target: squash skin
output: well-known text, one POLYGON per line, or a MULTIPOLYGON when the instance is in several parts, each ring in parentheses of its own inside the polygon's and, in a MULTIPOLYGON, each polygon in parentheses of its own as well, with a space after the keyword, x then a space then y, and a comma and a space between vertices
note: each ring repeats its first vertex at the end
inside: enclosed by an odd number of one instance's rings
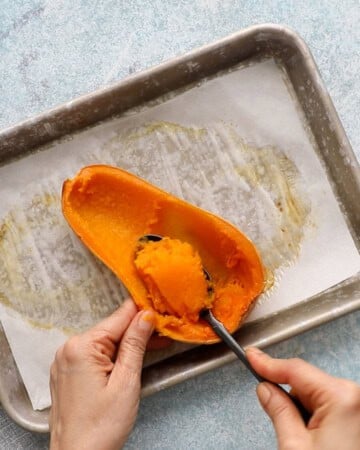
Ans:
MULTIPOLYGON (((144 283, 134 263, 136 255, 139 238, 147 234, 156 234, 189 243, 199 254, 205 268, 211 275, 214 287, 213 313, 231 333, 237 329, 248 313, 264 287, 264 271, 260 258, 254 245, 248 238, 233 226, 221 218, 188 203, 172 195, 121 169, 103 165, 96 165, 83 168, 73 179, 63 182, 62 207, 64 215, 71 227, 87 247, 113 271, 125 285, 139 309, 153 309, 144 283)), ((220 341, 205 320, 191 321, 186 318, 167 314, 163 315, 155 311, 155 329, 162 335, 181 341, 191 343, 212 343, 220 341)))

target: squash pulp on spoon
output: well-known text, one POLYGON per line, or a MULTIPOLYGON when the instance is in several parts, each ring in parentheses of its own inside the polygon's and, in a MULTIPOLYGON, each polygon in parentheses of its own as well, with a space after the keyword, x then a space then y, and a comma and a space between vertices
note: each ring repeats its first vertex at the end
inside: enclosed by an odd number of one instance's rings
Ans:
POLYGON ((249 312, 255 300, 264 288, 264 273, 262 263, 254 245, 247 237, 233 226, 219 217, 194 206, 165 192, 130 173, 111 166, 97 165, 83 168, 72 180, 67 180, 63 186, 62 204, 63 212, 70 225, 86 246, 110 268, 126 286, 139 309, 153 309, 155 314, 155 328, 161 334, 181 341, 195 343, 211 343, 219 340, 208 324, 198 316, 201 309, 211 307, 214 314, 230 332, 234 332, 249 312), (139 238, 148 234, 161 235, 165 238, 157 242, 148 242, 139 248, 139 238), (208 283, 204 276, 203 267, 210 273, 212 281, 210 296, 208 283))
POLYGON ((154 242, 150 241, 142 245, 135 259, 135 265, 149 293, 148 297, 154 309, 160 313, 184 318, 195 323, 199 320, 199 314, 202 309, 211 307, 213 298, 209 294, 209 287, 204 275, 201 259, 197 252, 187 243, 165 237, 162 241, 154 242))

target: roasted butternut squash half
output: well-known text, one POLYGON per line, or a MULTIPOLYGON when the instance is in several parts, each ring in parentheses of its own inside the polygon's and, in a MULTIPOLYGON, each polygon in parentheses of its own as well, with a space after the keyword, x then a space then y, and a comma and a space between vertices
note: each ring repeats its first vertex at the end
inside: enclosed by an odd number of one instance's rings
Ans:
POLYGON ((72 180, 66 180, 63 186, 62 205, 64 215, 70 225, 86 246, 114 272, 127 288, 139 309, 152 309, 155 313, 155 328, 161 334, 180 341, 194 343, 212 343, 219 340, 208 324, 198 316, 202 308, 212 308, 213 313, 230 332, 234 332, 246 316, 255 300, 264 288, 264 273, 262 263, 255 247, 251 241, 231 224, 216 216, 169 194, 141 179, 121 169, 103 165, 84 167, 72 180), (154 234, 164 237, 157 242, 142 240, 143 235, 154 234), (205 278, 203 268, 211 275, 211 282, 205 278))

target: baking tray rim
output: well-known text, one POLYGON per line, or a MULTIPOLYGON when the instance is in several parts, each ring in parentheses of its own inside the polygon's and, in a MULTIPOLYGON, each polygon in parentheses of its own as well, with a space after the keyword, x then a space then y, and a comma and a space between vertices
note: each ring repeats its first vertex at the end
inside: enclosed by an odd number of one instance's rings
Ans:
MULTIPOLYGON (((147 80, 153 75, 180 64, 191 62, 195 58, 218 49, 238 40, 244 40, 252 35, 257 35, 269 38, 280 37, 285 38, 294 45, 308 71, 314 85, 318 88, 320 97, 326 108, 330 119, 333 123, 335 133, 341 137, 343 146, 345 147, 351 162, 350 167, 358 166, 358 162, 330 97, 324 85, 314 59, 308 46, 301 36, 293 29, 285 25, 268 23, 249 26, 209 44, 205 44, 181 55, 171 58, 156 65, 127 76, 122 79, 107 86, 99 88, 92 92, 81 95, 71 100, 62 103, 4 128, 0 132, 0 153, 1 151, 1 141, 15 138, 19 132, 25 129, 33 128, 50 120, 65 111, 71 114, 84 104, 102 97, 128 85, 147 80)), ((70 132, 65 132, 58 135, 48 135, 48 143, 65 136, 70 132)), ((80 131, 90 125, 86 125, 76 130, 80 131)), ((44 141, 34 145, 43 146, 44 141)), ((102 120, 96 120, 95 124, 101 122, 102 120)), ((103 120, 108 120, 110 116, 103 120)))

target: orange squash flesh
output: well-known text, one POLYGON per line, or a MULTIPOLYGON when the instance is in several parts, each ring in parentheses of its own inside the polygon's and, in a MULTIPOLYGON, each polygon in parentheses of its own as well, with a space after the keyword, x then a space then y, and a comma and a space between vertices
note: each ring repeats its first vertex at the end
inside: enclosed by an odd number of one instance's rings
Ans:
POLYGON ((148 242, 139 250, 135 259, 135 265, 149 293, 148 297, 152 304, 153 309, 164 315, 183 317, 191 322, 198 322, 201 309, 212 307, 212 297, 208 292, 208 284, 204 276, 201 258, 195 250, 187 243, 166 237, 158 242, 148 242))
POLYGON ((208 324, 198 317, 200 309, 211 306, 214 314, 230 332, 234 332, 246 316, 258 295, 262 292, 264 285, 264 273, 262 264, 255 247, 249 239, 228 222, 167 193, 139 178, 118 168, 101 165, 84 167, 72 180, 64 181, 62 203, 63 213, 70 225, 86 246, 110 268, 123 281, 139 309, 153 309, 155 314, 155 328, 161 334, 183 342, 198 343, 211 343, 219 340, 208 324), (150 242, 139 249, 139 238, 147 234, 157 234, 166 238, 158 242, 150 242), (202 272, 204 266, 212 277, 213 297, 208 296, 207 284, 202 272))

